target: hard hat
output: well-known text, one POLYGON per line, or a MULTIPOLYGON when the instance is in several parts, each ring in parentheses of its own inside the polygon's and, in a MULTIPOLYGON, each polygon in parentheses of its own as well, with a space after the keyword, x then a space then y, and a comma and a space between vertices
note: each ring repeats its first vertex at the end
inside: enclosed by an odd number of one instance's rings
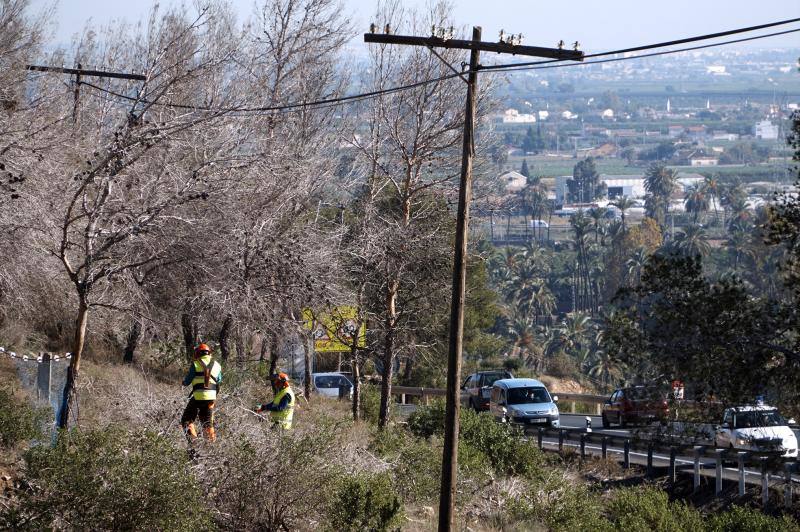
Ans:
POLYGON ((288 386, 289 378, 287 374, 282 372, 270 375, 271 381, 276 388, 284 388, 288 386))
POLYGON ((196 357, 200 357, 204 353, 210 353, 211 351, 210 347, 206 344, 204 343, 200 343, 195 349, 194 353, 196 357))

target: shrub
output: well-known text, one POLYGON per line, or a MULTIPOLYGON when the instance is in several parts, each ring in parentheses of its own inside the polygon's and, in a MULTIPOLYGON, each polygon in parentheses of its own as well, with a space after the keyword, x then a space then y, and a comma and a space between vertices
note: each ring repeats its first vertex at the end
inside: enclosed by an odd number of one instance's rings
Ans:
POLYGON ((715 532, 795 532, 800 531, 800 525, 789 517, 777 518, 766 515, 760 511, 739 506, 734 506, 728 511, 710 516, 708 523, 708 530, 715 532))
POLYGON ((442 449, 440 440, 434 439, 430 441, 418 439, 409 435, 405 430, 388 428, 376 433, 370 445, 370 449, 394 465, 391 471, 393 476, 394 486, 404 501, 411 502, 430 499, 436 496, 439 492, 442 449))
POLYGON ((330 507, 329 516, 329 526, 331 530, 342 531, 355 531, 368 530, 372 531, 399 530, 403 519, 402 503, 392 484, 387 473, 373 475, 365 474, 343 477, 335 491, 330 507))
POLYGON ((380 405, 380 389, 374 385, 363 385, 361 388, 361 394, 360 403, 362 419, 371 423, 377 423, 379 419, 380 405))
POLYGON ((438 400, 427 406, 418 408, 408 417, 408 428, 414 435, 424 438, 428 438, 434 435, 439 435, 443 434, 445 417, 445 405, 444 401, 438 400))
POLYGON ((563 378, 574 378, 580 374, 577 364, 574 358, 562 352, 560 352, 548 361, 548 373, 554 377, 563 378))
POLYGON ((0 512, 0 528, 102 530, 202 530, 210 528, 206 502, 197 481, 190 472, 186 452, 152 432, 127 432, 118 426, 84 433, 78 430, 61 433, 54 447, 42 446, 32 448, 25 455, 25 480, 33 489, 18 492, 19 502, 18 507, 0 512))
POLYGON ((11 448, 20 442, 42 437, 42 428, 52 413, 46 408, 33 408, 26 402, 16 397, 8 390, 0 389, 0 445, 11 448))
POLYGON ((313 528, 325 512, 344 463, 337 459, 337 452, 342 446, 342 423, 333 423, 323 418, 310 430, 303 432, 299 429, 281 432, 272 429, 266 424, 248 427, 252 434, 241 433, 237 437, 221 441, 214 451, 218 455, 209 460, 205 481, 209 493, 217 510, 217 524, 222 528, 230 530, 288 530, 313 528))
POLYGON ((666 493, 656 488, 649 487, 645 488, 631 488, 621 489, 615 492, 607 507, 609 519, 617 530, 651 530, 655 532, 679 532, 687 530, 705 530, 705 523, 700 513, 681 502, 670 503, 666 493))
POLYGON ((537 481, 519 494, 506 494, 506 511, 513 521, 531 521, 544 525, 548 530, 561 531, 588 530, 597 531, 611 529, 609 523, 602 518, 600 500, 589 491, 584 483, 576 483, 559 472, 551 472, 537 481))
POLYGON ((492 466, 498 473, 510 475, 520 475, 532 477, 539 473, 543 464, 543 456, 534 444, 522 438, 522 432, 516 427, 496 422, 489 414, 478 414, 470 410, 462 410, 460 418, 460 437, 464 442, 485 454, 492 466))

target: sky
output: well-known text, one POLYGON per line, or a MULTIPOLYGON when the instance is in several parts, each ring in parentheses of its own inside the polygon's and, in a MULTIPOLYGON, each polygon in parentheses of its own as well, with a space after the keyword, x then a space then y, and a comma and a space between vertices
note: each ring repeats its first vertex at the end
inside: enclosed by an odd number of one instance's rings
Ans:
MULTIPOLYGON (((574 0, 563 2, 540 0, 453 0, 456 23, 466 27, 476 25, 483 27, 483 40, 495 40, 501 28, 508 33, 522 33, 525 37, 525 44, 552 47, 561 39, 569 43, 579 41, 585 51, 601 51, 715 32, 792 18, 800 18, 800 0, 574 0)), ((71 36, 80 31, 88 19, 101 26, 117 18, 134 22, 144 17, 152 5, 151 0, 57 0, 55 41, 62 44, 69 43, 71 36)), ((366 31, 376 6, 377 0, 342 0, 344 11, 350 15, 358 31, 366 31)), ((800 48, 800 33, 757 41, 749 46, 766 47, 800 48)), ((253 12, 254 0, 230 0, 242 18, 253 12)), ((402 0, 402 4, 411 7, 427 5, 427 0, 402 0)), ((50 4, 53 0, 33 0, 34 6, 50 4)), ((351 46, 367 46, 355 38, 351 46)), ((162 5, 177 3, 172 0, 160 0, 162 5)))

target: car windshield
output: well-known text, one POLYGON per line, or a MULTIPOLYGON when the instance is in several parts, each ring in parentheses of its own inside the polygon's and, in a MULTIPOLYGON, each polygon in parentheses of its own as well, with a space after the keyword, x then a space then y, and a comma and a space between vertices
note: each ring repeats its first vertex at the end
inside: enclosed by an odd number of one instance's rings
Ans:
POLYGON ((315 384, 318 389, 329 388, 338 388, 341 386, 349 386, 350 384, 348 380, 344 377, 340 375, 326 375, 324 376, 317 376, 315 379, 315 384))
POLYGON ((740 412, 735 414, 735 428, 739 429, 744 428, 782 426, 787 424, 783 417, 775 410, 770 411, 760 411, 740 412))
POLYGON ((512 405, 540 403, 548 403, 552 401, 546 389, 542 387, 522 387, 520 388, 512 388, 507 391, 507 403, 512 405))

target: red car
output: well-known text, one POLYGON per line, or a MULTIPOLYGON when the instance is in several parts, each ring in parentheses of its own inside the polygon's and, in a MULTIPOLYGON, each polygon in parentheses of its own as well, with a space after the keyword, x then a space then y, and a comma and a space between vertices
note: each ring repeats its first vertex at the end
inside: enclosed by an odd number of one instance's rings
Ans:
POLYGON ((617 389, 604 404, 602 411, 602 424, 605 429, 614 423, 624 427, 635 422, 647 422, 667 419, 669 410, 666 392, 659 387, 641 386, 617 389))

